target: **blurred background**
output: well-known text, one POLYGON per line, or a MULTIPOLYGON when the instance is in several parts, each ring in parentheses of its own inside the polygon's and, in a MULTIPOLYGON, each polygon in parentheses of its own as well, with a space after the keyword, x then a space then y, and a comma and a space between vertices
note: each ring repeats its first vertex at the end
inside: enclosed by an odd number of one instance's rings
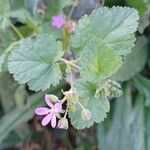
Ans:
MULTIPOLYGON (((30 91, 27 85, 20 85, 14 81, 12 75, 7 72, 7 59, 1 67, 0 78, 0 150, 81 150, 150 150, 150 58, 149 54, 150 50, 150 0, 81 0, 73 11, 72 18, 77 21, 79 19, 85 14, 90 14, 92 10, 101 7, 106 6, 110 7, 115 6, 125 6, 136 8, 139 12, 140 17, 138 30, 136 33, 137 41, 132 53, 127 56, 124 61, 125 61, 124 67, 118 72, 118 76, 114 77, 120 81, 124 92, 123 96, 117 99, 110 100, 111 106, 111 110, 104 122, 100 124, 94 124, 94 126, 88 129, 77 131, 70 125, 68 130, 53 129, 50 127, 42 127, 40 123, 41 118, 34 115, 35 108, 44 105, 43 97, 46 92, 53 93, 59 96, 62 96, 58 91, 69 88, 68 84, 64 83, 60 86, 46 91, 37 93, 30 91)), ((9 18, 12 22, 13 26, 8 26, 7 21, 0 16, 0 54, 3 54, 6 48, 19 39, 18 34, 17 36, 13 29, 14 26, 23 34, 24 38, 39 32, 37 31, 40 30, 50 33, 55 33, 55 35, 59 37, 60 33, 51 27, 51 17, 58 14, 63 11, 66 13, 70 10, 70 0, 10 0, 10 13, 9 18)), ((2 60, 2 57, 0 57, 0 64, 2 60)))

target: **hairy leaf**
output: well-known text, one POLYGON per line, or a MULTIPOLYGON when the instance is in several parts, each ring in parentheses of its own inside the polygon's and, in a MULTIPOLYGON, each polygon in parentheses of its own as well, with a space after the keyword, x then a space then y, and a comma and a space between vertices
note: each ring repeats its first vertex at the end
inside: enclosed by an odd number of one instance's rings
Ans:
POLYGON ((55 39, 51 36, 47 34, 41 34, 35 39, 31 39, 29 38, 21 41, 20 44, 14 51, 10 57, 8 61, 8 66, 9 70, 14 76, 15 80, 19 81, 19 83, 28 83, 28 84, 31 89, 36 91, 41 90, 45 90, 51 86, 49 85, 57 85, 62 76, 61 73, 59 66, 56 62, 59 58, 60 59, 63 54, 61 50, 61 48, 60 43, 55 41, 55 39))
POLYGON ((78 81, 78 83, 76 85, 77 92, 79 97, 79 102, 87 109, 92 113, 92 119, 88 121, 82 120, 81 115, 81 108, 77 103, 76 106, 76 110, 73 114, 73 112, 69 112, 69 117, 70 115, 72 125, 77 129, 82 129, 92 126, 94 122, 99 123, 104 120, 105 117, 106 119, 107 111, 108 113, 110 108, 109 103, 110 102, 106 99, 98 99, 94 98, 94 97, 96 90, 96 84, 90 83, 91 82, 82 81, 78 81))
POLYGON ((77 48, 77 50, 81 51, 89 41, 91 38, 96 37, 99 39, 103 40, 107 45, 115 50, 120 55, 124 55, 129 53, 134 46, 135 39, 134 34, 137 28, 138 24, 137 20, 139 19, 137 11, 134 9, 126 7, 114 7, 110 8, 104 7, 93 11, 91 15, 89 16, 86 15, 79 21, 76 32, 72 37, 71 39, 71 43, 72 47, 77 48))
POLYGON ((84 49, 84 51, 81 55, 80 62, 81 60, 81 74, 82 78, 86 79, 87 81, 91 81, 98 82, 103 79, 105 79, 109 77, 117 71, 120 67, 122 63, 122 58, 116 54, 116 53, 113 49, 109 47, 103 42, 94 38, 95 39, 90 40, 90 41, 86 46, 84 49), (97 42, 100 41, 99 43, 97 42))
POLYGON ((135 75, 142 70, 147 60, 148 52, 148 43, 147 39, 143 36, 144 37, 139 37, 139 39, 138 39, 136 44, 132 52, 125 57, 123 61, 124 62, 120 69, 117 72, 113 77, 113 79, 117 80, 118 81, 124 81, 128 80, 134 76, 135 75))

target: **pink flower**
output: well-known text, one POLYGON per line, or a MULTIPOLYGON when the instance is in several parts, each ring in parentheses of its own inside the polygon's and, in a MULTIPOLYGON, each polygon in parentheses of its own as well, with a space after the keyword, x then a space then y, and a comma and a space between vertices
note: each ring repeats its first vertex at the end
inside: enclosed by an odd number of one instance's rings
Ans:
POLYGON ((52 25, 58 29, 62 28, 62 27, 65 23, 65 19, 64 15, 60 15, 56 16, 53 16, 52 19, 52 25))
POLYGON ((51 108, 41 107, 40 107, 35 110, 35 114, 40 115, 47 115, 43 118, 42 123, 43 127, 44 126, 48 125, 49 122, 51 122, 51 125, 54 129, 56 126, 56 118, 60 116, 59 112, 60 113, 64 113, 63 109, 62 108, 62 103, 58 102, 54 104, 50 101, 49 97, 46 93, 45 98, 45 100, 46 104, 51 108))

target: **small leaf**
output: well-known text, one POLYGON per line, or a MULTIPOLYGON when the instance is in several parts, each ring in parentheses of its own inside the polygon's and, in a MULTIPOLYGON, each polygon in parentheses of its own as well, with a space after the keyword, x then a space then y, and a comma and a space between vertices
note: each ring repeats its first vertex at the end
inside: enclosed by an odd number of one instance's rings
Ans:
POLYGON ((81 77, 86 80, 89 81, 99 82, 100 80, 105 79, 109 77, 113 74, 119 69, 122 64, 122 58, 116 54, 116 52, 111 48, 106 45, 104 45, 106 44, 99 39, 99 40, 95 39, 90 40, 90 41, 86 46, 84 49, 84 51, 81 55, 80 62, 81 60, 81 77))
POLYGON ((139 18, 137 11, 135 9, 126 7, 114 7, 110 8, 104 7, 98 9, 94 10, 90 16, 85 15, 79 22, 77 28, 76 32, 73 36, 72 34, 71 43, 72 47, 76 48, 76 50, 80 52, 85 46, 89 41, 91 39, 94 37, 100 39, 105 42, 108 46, 112 48, 120 55, 125 55, 129 53, 134 46, 135 38, 133 33, 137 30, 138 22, 137 22, 139 18))
POLYGON ((78 81, 76 85, 76 89, 79 97, 79 101, 84 107, 90 111, 92 115, 92 119, 88 121, 84 120, 82 120, 81 113, 81 108, 77 103, 76 106, 76 110, 73 114, 73 112, 69 112, 69 117, 70 115, 72 125, 77 129, 83 129, 92 126, 94 122, 99 123, 103 121, 109 111, 110 107, 109 105, 109 101, 106 99, 98 99, 94 98, 94 97, 96 90, 96 85, 92 83, 84 81, 78 81))
POLYGON ((124 58, 124 62, 120 69, 117 72, 112 78, 118 81, 126 81, 133 77, 135 75, 142 70, 145 65, 145 64, 147 60, 148 52, 148 43, 147 39, 143 36, 144 37, 139 37, 139 39, 138 39, 136 44, 132 52, 129 54, 124 58))
POLYGON ((23 84, 27 82, 30 88, 31 89, 36 91, 41 90, 45 90, 51 86, 49 85, 57 85, 62 77, 61 71, 58 64, 57 65, 56 61, 61 58, 63 54, 60 43, 55 41, 55 39, 51 36, 47 34, 40 34, 42 35, 38 35, 36 39, 30 39, 30 38, 22 40, 19 45, 14 51, 10 57, 8 61, 8 66, 9 70, 14 76, 15 80, 16 80, 23 84))

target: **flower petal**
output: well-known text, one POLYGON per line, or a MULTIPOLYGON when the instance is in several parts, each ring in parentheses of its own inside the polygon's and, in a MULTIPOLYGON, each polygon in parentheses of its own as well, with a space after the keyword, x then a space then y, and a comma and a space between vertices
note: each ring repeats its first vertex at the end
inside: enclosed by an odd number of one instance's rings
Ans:
POLYGON ((42 126, 46 126, 51 120, 53 115, 53 113, 48 114, 47 116, 43 118, 42 122, 42 126))
POLYGON ((54 111, 57 112, 61 112, 62 110, 62 103, 58 102, 54 105, 54 111))
POLYGON ((56 115, 54 113, 51 120, 51 124, 52 128, 55 128, 56 126, 56 115))
POLYGON ((45 115, 49 113, 50 111, 51 110, 45 107, 40 107, 35 110, 35 114, 40 115, 45 115))
POLYGON ((49 95, 45 94, 45 101, 47 105, 51 108, 53 108, 53 105, 51 101, 50 100, 50 99, 49 95))

